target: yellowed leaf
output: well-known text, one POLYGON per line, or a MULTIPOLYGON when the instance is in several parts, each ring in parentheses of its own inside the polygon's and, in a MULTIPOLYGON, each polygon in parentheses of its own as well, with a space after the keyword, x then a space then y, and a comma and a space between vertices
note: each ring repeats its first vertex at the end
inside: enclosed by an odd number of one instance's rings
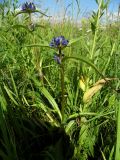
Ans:
POLYGON ((80 84, 79 82, 80 87, 84 92, 85 90, 85 84, 83 80, 81 78, 80 80, 80 84))
POLYGON ((111 80, 115 80, 118 78, 107 78, 99 80, 92 86, 94 87, 92 87, 85 92, 83 97, 83 101, 84 103, 88 103, 90 101, 94 94, 98 92, 104 85, 106 83, 111 80))
POLYGON ((84 92, 86 89, 86 84, 89 79, 86 77, 81 76, 80 80, 79 81, 79 86, 84 92))

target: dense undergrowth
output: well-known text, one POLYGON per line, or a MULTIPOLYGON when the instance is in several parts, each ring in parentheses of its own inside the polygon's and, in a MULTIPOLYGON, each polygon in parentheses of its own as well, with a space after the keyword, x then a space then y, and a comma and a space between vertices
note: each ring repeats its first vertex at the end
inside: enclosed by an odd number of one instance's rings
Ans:
POLYGON ((32 23, 31 15, 35 12, 26 11, 18 12, 14 11, 17 4, 14 0, 14 8, 11 12, 12 3, 5 2, 0 4, 0 53, 0 158, 4 160, 34 160, 32 159, 52 160, 119 160, 120 154, 119 147, 120 132, 119 123, 120 118, 119 107, 119 89, 120 65, 119 61, 120 57, 120 31, 119 16, 117 21, 112 21, 112 23, 104 24, 100 21, 108 7, 108 3, 102 0, 97 2, 98 6, 98 11, 94 12, 90 18, 81 22, 81 27, 77 26, 74 21, 71 21, 64 18, 63 21, 51 23, 53 17, 49 17, 46 12, 44 16, 44 14, 35 10, 38 14, 42 15, 40 19, 36 24, 32 23), (60 38, 60 43, 56 46, 49 46, 54 36, 60 38), (58 36, 64 36, 66 40, 64 44, 60 44, 64 41, 58 36), (42 17, 47 16, 46 20, 42 17), (63 49, 60 45, 64 45, 63 49))

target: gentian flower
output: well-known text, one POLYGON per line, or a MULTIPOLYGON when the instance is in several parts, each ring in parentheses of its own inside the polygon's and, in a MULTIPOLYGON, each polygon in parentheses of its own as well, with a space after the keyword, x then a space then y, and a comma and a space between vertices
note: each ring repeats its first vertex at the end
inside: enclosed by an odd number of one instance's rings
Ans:
POLYGON ((64 56, 64 54, 62 54, 62 56, 55 54, 54 56, 54 60, 59 64, 61 64, 61 62, 64 56))
POLYGON ((23 4, 22 7, 22 11, 29 12, 34 12, 36 9, 35 5, 34 4, 34 3, 29 2, 31 3, 29 3, 27 2, 23 4))
POLYGON ((58 37, 54 37, 51 42, 50 45, 50 47, 60 49, 62 49, 68 45, 69 41, 64 38, 64 36, 60 36, 58 37))
POLYGON ((54 60, 59 64, 61 64, 61 59, 59 55, 54 55, 54 60))

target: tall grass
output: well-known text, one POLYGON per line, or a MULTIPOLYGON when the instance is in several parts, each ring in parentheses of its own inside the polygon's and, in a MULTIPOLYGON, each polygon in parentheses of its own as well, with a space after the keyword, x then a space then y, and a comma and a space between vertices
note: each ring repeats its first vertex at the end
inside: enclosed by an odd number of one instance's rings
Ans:
MULTIPOLYGON (((12 4, 11 1, 0 4, 1 17, 0 21, 0 42, 1 46, 0 51, 0 158, 4 160, 11 159, 30 160, 34 159, 75 160, 86 160, 119 159, 119 129, 119 83, 120 69, 119 60, 120 56, 119 51, 120 47, 119 42, 120 33, 119 26, 119 19, 109 24, 105 24, 100 20, 104 16, 110 1, 96 0, 98 6, 98 10, 92 13, 90 18, 82 21, 79 27, 76 23, 65 18, 61 22, 51 23, 53 17, 48 17, 50 16, 40 10, 41 16, 39 21, 34 24, 29 14, 25 14, 20 12, 14 12, 18 1, 14 1, 13 11, 11 11, 12 4), (49 45, 53 37, 57 37, 62 35, 69 40, 68 46, 63 49, 61 56, 64 52, 60 65, 54 60, 54 53, 58 54, 58 50, 50 47, 49 45), (47 20, 43 18, 43 16, 47 16, 47 20)), ((75 1, 79 9, 80 6, 79 1, 75 1)), ((72 0, 72 11, 73 13, 74 2, 72 0)))

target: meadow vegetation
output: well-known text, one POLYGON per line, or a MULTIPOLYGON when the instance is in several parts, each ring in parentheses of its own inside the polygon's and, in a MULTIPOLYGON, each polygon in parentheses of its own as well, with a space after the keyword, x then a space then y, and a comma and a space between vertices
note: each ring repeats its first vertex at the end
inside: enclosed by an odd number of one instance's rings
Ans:
MULTIPOLYGON (((32 3, 26 7, 24 3, 20 12, 15 12, 18 4, 15 0, 13 1, 5 1, 0 4, 0 159, 5 160, 36 160, 40 159, 45 160, 120 160, 120 108, 120 87, 120 83, 119 79, 120 75, 120 30, 119 13, 117 19, 110 22, 104 23, 101 20, 104 15, 105 18, 109 2, 104 0, 96 0, 98 7, 97 12, 92 12, 91 17, 81 21, 81 26, 76 25, 74 20, 64 18, 59 22, 51 23, 53 17, 42 11, 36 9, 32 3), (33 23, 31 16, 36 13, 40 17, 39 22, 33 23)), ((79 1, 73 1, 74 4, 79 1)))

